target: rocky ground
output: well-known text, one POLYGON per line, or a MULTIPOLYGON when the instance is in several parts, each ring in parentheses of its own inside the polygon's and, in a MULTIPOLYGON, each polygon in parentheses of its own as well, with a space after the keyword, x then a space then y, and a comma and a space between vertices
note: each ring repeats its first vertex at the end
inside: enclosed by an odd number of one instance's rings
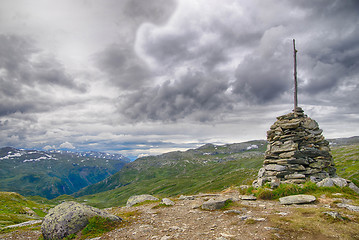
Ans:
MULTIPOLYGON (((217 198, 221 195, 197 195, 194 200, 182 200, 174 199, 175 205, 164 207, 157 202, 131 207, 111 208, 109 212, 122 216, 124 220, 120 227, 95 239, 147 239, 159 240, 180 239, 202 240, 207 239, 220 240, 247 239, 359 239, 359 212, 337 207, 338 203, 350 203, 351 200, 343 199, 340 195, 333 199, 322 196, 313 204, 295 205, 281 205, 279 201, 257 200, 237 200, 225 209, 210 211, 201 209, 202 203, 212 198, 217 198), (331 217, 325 215, 325 212, 333 212, 339 214, 331 217), (328 228, 321 230, 317 228, 328 228)), ((39 230, 19 230, 14 232, 0 235, 0 239, 38 239, 41 234, 39 230)), ((230 195, 234 198, 239 198, 237 192, 228 192, 221 194, 230 195)))

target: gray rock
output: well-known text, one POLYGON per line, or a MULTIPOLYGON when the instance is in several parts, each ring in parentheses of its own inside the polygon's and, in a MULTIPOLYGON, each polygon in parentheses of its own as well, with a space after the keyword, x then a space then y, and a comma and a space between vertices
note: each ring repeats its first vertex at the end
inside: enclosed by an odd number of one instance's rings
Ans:
POLYGON ((352 205, 343 203, 338 203, 337 206, 343 208, 345 208, 351 211, 359 212, 359 206, 352 205))
POLYGON ((349 183, 349 188, 350 188, 358 194, 359 194, 359 187, 358 187, 352 182, 349 183))
POLYGON ((270 171, 282 171, 286 170, 286 166, 274 164, 267 164, 269 165, 265 165, 264 168, 265 170, 270 171))
POLYGON ((290 196, 279 198, 280 204, 284 205, 299 204, 311 203, 315 201, 316 200, 315 196, 309 195, 293 195, 291 196, 290 196))
POLYGON ((240 198, 242 200, 248 200, 253 201, 258 199, 254 196, 252 195, 251 195, 241 195, 240 198))
POLYGON ((13 225, 10 225, 3 228, 3 229, 12 228, 22 227, 25 226, 34 225, 42 222, 42 220, 30 220, 32 221, 28 221, 13 225))
POLYGON ((298 148, 298 144, 293 142, 294 141, 287 141, 281 144, 274 145, 274 144, 271 146, 270 151, 273 153, 280 153, 285 152, 296 151, 298 148))
POLYGON ((228 198, 219 198, 217 199, 211 199, 207 201, 202 204, 202 209, 209 210, 215 210, 223 208, 228 200, 230 199, 228 198))
POLYGON ((306 119, 302 122, 302 126, 307 129, 312 130, 317 129, 318 127, 318 123, 316 121, 309 118, 307 119, 306 119))
POLYGON ((323 212, 324 214, 329 216, 333 218, 334 219, 344 220, 343 219, 343 218, 340 214, 340 213, 332 211, 328 211, 330 212, 323 212))
POLYGON ((49 214, 46 215, 41 226, 41 229, 44 239, 61 239, 71 234, 76 233, 85 227, 88 223, 90 218, 97 216, 108 218, 114 221, 121 221, 122 219, 114 215, 110 214, 103 210, 98 209, 93 207, 70 201, 71 202, 65 202, 57 206, 49 211, 49 214))
POLYGON ((174 204, 175 203, 171 200, 167 198, 163 198, 161 201, 161 203, 166 205, 169 206, 173 206, 174 204))
POLYGON ((195 200, 195 197, 193 196, 189 196, 181 195, 179 198, 179 200, 195 200))
POLYGON ((305 175, 303 174, 288 174, 290 175, 286 175, 285 178, 286 179, 304 179, 305 177, 305 175))
POLYGON ((332 179, 330 178, 326 178, 321 181, 315 184, 319 187, 333 187, 334 185, 334 183, 332 179))
POLYGON ((340 187, 344 187, 348 185, 347 180, 343 178, 337 177, 331 179, 333 180, 333 181, 336 186, 340 187))
POLYGON ((223 212, 226 214, 241 214, 242 212, 238 210, 228 210, 223 212))
POLYGON ((127 207, 131 207, 136 204, 139 203, 146 201, 158 201, 159 199, 151 195, 147 194, 142 194, 144 195, 135 195, 130 197, 127 201, 126 205, 127 207))
POLYGON ((330 187, 335 186, 344 187, 348 185, 347 180, 343 178, 338 177, 332 178, 330 178, 328 177, 317 183, 317 186, 322 187, 330 187))

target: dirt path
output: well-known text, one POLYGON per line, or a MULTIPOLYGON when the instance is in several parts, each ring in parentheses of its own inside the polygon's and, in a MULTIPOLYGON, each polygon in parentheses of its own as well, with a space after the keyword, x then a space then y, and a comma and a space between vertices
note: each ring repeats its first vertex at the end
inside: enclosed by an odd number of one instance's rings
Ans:
MULTIPOLYGON (((198 196, 193 200, 175 200, 175 205, 167 207, 159 207, 159 203, 152 203, 134 207, 116 207, 108 210, 112 213, 122 216, 125 220, 120 227, 95 239, 108 240, 120 240, 124 239, 143 240, 167 240, 171 239, 202 240, 244 240, 251 239, 255 240, 276 239, 311 239, 315 240, 328 239, 359 239, 359 214, 349 217, 355 221, 334 223, 330 221, 326 223, 322 213, 324 209, 339 211, 343 214, 347 210, 342 210, 338 208, 333 208, 333 199, 320 199, 315 204, 286 206, 280 205, 278 201, 270 201, 258 200, 254 201, 244 200, 239 200, 235 202, 226 210, 217 210, 211 211, 203 210, 199 207, 211 197, 207 196, 198 196), (294 218, 298 218, 298 216, 311 225, 312 221, 324 221, 324 225, 328 223, 328 229, 333 228, 340 229, 344 226, 351 226, 343 235, 335 235, 337 230, 334 230, 331 234, 318 232, 315 228, 299 228, 298 232, 290 232, 293 230, 287 228, 294 218), (278 222, 281 223, 278 228, 278 222)), ((30 239, 37 240, 41 234, 39 230, 29 231, 23 231, 19 230, 15 232, 0 235, 0 239, 30 239)), ((238 198, 237 192, 233 196, 238 198)))
POLYGON ((276 214, 285 216, 290 214, 292 208, 279 205, 279 203, 274 201, 241 201, 231 206, 230 210, 220 210, 210 211, 202 210, 199 206, 209 198, 205 197, 194 200, 188 200, 176 201, 174 206, 169 207, 155 208, 159 203, 155 203, 136 207, 117 209, 117 211, 123 212, 136 212, 140 214, 133 222, 126 226, 108 233, 101 237, 101 239, 151 239, 155 240, 178 239, 189 239, 193 240, 214 239, 220 240, 231 239, 267 239, 280 238, 280 236, 272 226, 268 219, 268 215, 276 214))

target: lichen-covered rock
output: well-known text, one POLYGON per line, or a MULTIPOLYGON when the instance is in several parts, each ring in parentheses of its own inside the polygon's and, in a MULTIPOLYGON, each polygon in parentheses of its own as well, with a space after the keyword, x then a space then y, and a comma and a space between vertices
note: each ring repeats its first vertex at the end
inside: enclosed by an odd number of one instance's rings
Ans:
POLYGON ((175 203, 171 200, 168 198, 163 198, 161 201, 161 203, 166 205, 169 206, 173 206, 175 203))
POLYGON ((202 204, 202 209, 209 210, 215 210, 220 209, 224 207, 227 201, 232 200, 229 198, 220 198, 216 199, 211 199, 207 201, 202 204))
POLYGON ((315 201, 316 200, 315 196, 309 195, 293 195, 291 196, 290 196, 279 198, 280 203, 284 205, 299 204, 311 203, 315 201))
POLYGON ((322 187, 330 187, 334 186, 343 187, 348 186, 348 182, 347 180, 343 178, 337 177, 332 178, 328 177, 317 183, 317 186, 322 187))
POLYGON ((127 207, 131 207, 136 204, 147 201, 158 201, 159 199, 151 195, 147 194, 142 194, 144 195, 137 195, 131 196, 128 200, 126 204, 127 207))
POLYGON ((61 239, 71 234, 77 233, 85 227, 88 223, 90 218, 97 216, 108 218, 114 221, 121 221, 122 219, 114 215, 110 214, 103 210, 98 209, 93 207, 70 201, 71 202, 65 202, 61 204, 50 210, 48 214, 45 217, 41 226, 41 229, 44 239, 61 239))

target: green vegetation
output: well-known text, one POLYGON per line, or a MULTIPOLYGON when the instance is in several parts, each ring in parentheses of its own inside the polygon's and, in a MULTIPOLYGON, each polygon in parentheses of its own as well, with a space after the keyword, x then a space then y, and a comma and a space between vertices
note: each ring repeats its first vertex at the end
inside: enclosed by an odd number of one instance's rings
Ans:
MULTIPOLYGON (((124 205, 129 197, 133 195, 146 193, 163 197, 167 197, 176 196, 182 194, 194 194, 202 192, 216 192, 221 191, 231 186, 237 186, 250 183, 255 177, 259 168, 262 163, 261 157, 256 157, 252 158, 246 158, 235 161, 230 161, 219 163, 198 164, 182 161, 178 161, 174 166, 164 166, 160 168, 151 167, 144 171, 137 171, 136 175, 131 170, 130 174, 136 176, 133 181, 116 189, 92 195, 80 197, 79 200, 87 200, 87 203, 99 207, 106 207, 124 205), (252 165, 254 168, 245 168, 246 165, 252 165)), ((126 171, 124 175, 120 175, 120 179, 126 178, 126 171)))
MULTIPOLYGON (((217 192, 232 186, 238 186, 244 184, 251 184, 263 162, 263 154, 266 146, 264 142, 251 142, 246 145, 255 144, 260 148, 248 150, 243 146, 234 145, 216 146, 208 144, 200 148, 183 152, 173 152, 157 156, 153 156, 139 159, 127 165, 119 172, 99 183, 84 189, 78 193, 79 200, 85 200, 91 205, 99 207, 106 207, 124 205, 129 197, 133 195, 146 193, 166 197, 177 196, 183 194, 196 194, 202 192, 217 192), (92 195, 82 196, 93 192, 97 193, 92 195), (109 191, 105 190, 113 189, 109 191)), ((336 165, 338 169, 338 175, 351 180, 359 186, 358 178, 359 176, 359 144, 354 145, 344 145, 333 148, 332 154, 336 165)), ((337 192, 347 194, 349 198, 353 192, 348 188, 341 189, 336 187, 332 188, 317 188, 315 184, 311 183, 307 183, 302 187, 292 184, 283 185, 273 191, 267 188, 261 188, 253 192, 258 198, 265 199, 277 199, 282 196, 293 194, 327 194, 337 192)), ((248 193, 252 193, 253 188, 249 188, 248 193)))
POLYGON ((342 177, 350 180, 358 186, 359 186, 359 144, 354 144, 356 145, 341 146, 335 147, 332 148, 332 154, 334 158, 336 167, 337 169, 337 174, 342 177))
POLYGON ((45 215, 50 206, 37 203, 29 200, 19 194, 11 192, 0 192, 0 227, 4 227, 10 225, 12 225, 27 221, 39 219, 45 215))
POLYGON ((267 200, 271 200, 278 199, 285 196, 301 194, 310 194, 318 197, 324 194, 330 196, 334 193, 342 193, 342 196, 349 199, 359 199, 359 196, 353 190, 348 187, 341 188, 336 186, 334 187, 318 187, 315 183, 311 182, 307 182, 303 185, 289 184, 282 184, 277 188, 273 190, 268 187, 270 186, 266 186, 256 189, 250 188, 245 192, 248 194, 254 194, 257 198, 267 200))
POLYGON ((116 227, 120 225, 120 222, 113 221, 109 219, 97 216, 96 216, 89 219, 89 223, 87 225, 82 231, 82 235, 80 239, 87 239, 97 237, 116 228, 116 227))
POLYGON ((324 213, 329 209, 313 207, 307 207, 305 208, 295 208, 293 213, 287 216, 282 216, 275 214, 267 215, 272 226, 273 227, 278 229, 278 235, 273 235, 273 239, 297 239, 299 235, 301 239, 313 239, 313 237, 317 239, 358 239, 359 237, 358 229, 359 219, 359 212, 349 212, 345 209, 335 210, 344 218, 335 220, 324 213))

